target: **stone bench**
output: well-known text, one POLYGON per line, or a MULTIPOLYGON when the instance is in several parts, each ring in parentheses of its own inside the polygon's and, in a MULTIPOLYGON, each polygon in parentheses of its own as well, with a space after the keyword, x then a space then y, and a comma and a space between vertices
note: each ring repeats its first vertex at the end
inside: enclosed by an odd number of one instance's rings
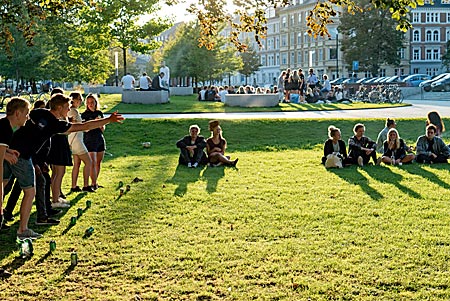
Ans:
POLYGON ((169 95, 167 91, 122 91, 122 102, 131 104, 135 103, 144 104, 160 104, 169 102, 169 95))
POLYGON ((229 106, 250 107, 273 107, 279 104, 279 94, 227 94, 225 98, 225 105, 229 106))
POLYGON ((193 87, 170 87, 170 95, 187 96, 193 95, 193 87))

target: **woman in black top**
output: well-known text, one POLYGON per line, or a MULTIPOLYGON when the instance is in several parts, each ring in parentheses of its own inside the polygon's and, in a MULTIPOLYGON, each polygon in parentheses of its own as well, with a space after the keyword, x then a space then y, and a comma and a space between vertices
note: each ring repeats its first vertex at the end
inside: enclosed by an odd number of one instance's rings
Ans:
POLYGON ((415 158, 415 154, 406 154, 410 149, 399 136, 398 132, 395 128, 391 128, 388 132, 387 139, 384 143, 384 152, 382 158, 382 162, 389 164, 396 165, 400 165, 404 163, 409 163, 415 158))
POLYGON ((324 155, 322 158, 322 164, 325 164, 328 155, 331 154, 335 154, 341 157, 343 162, 342 161, 343 165, 346 164, 351 164, 350 160, 347 157, 347 152, 345 143, 341 138, 341 134, 340 129, 336 127, 332 125, 328 127, 329 139, 325 141, 324 148, 324 155))
POLYGON ((230 160, 230 156, 224 156, 227 145, 226 140, 222 136, 222 131, 218 121, 214 120, 209 122, 209 128, 212 133, 211 137, 207 139, 206 143, 207 151, 208 158, 210 165, 215 166, 223 165, 221 164, 232 166, 236 166, 238 159, 230 160))
MULTIPOLYGON (((91 183, 91 187, 95 189, 100 187, 97 182, 98 176, 99 176, 101 163, 104 157, 105 150, 106 150, 104 137, 102 132, 106 129, 104 125, 103 127, 94 129, 84 133, 84 143, 89 153, 90 158, 92 163, 90 171, 91 183)), ((89 94, 86 98, 86 111, 81 114, 81 117, 84 122, 91 120, 99 119, 103 118, 103 113, 99 109, 99 103, 97 97, 93 94, 89 94)))

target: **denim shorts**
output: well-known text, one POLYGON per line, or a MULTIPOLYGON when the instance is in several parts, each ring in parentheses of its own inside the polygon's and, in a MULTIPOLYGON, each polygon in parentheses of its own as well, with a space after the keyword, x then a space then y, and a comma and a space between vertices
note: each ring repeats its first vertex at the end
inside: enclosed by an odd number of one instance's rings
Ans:
POLYGON ((12 173, 16 178, 19 184, 22 189, 26 189, 30 188, 35 187, 35 173, 33 164, 31 159, 27 159, 19 158, 17 163, 12 165, 5 160, 4 162, 4 167, 3 180, 10 180, 12 173))

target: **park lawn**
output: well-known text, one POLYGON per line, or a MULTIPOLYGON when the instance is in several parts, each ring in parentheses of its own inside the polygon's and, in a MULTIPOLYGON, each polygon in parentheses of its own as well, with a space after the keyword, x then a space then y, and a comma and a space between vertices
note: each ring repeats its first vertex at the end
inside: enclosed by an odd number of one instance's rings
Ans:
MULTIPOLYGON (((178 153, 174 142, 187 131, 189 124, 198 123, 207 137, 207 120, 166 120, 132 119, 121 125, 109 125, 105 133, 109 154, 105 159, 99 182, 106 187, 93 194, 76 194, 67 196, 73 206, 63 215, 59 226, 33 228, 45 234, 35 242, 35 255, 29 260, 19 259, 12 234, 0 234, 0 267, 6 267, 15 274, 8 280, 0 281, 0 299, 8 300, 448 300, 450 296, 448 264, 450 257, 450 219, 449 215, 450 179, 447 165, 420 165, 351 167, 339 170, 326 170, 319 164, 328 125, 333 124, 341 128, 343 137, 348 137, 356 120, 228 120, 221 122, 232 158, 239 157, 238 168, 206 168, 190 169, 177 165, 178 153), (74 227, 68 227, 70 219, 88 198, 94 202, 92 208, 87 209, 74 227), (70 254, 73 250, 79 254, 79 265, 70 268, 70 254), (119 197, 119 180, 131 186, 130 191, 119 197), (58 247, 54 253, 48 254, 48 242, 55 239, 58 247), (82 238, 85 229, 90 226, 96 229, 90 238, 82 238), (147 141, 152 143, 151 148, 143 148, 141 143, 147 141), (135 177, 143 178, 143 182, 131 183, 135 177)), ((397 120, 399 133, 411 144, 424 130, 424 119, 397 120)), ((365 120, 368 136, 374 138, 385 122, 381 119, 365 120)), ((65 192, 69 187, 70 174, 65 177, 65 192)))
POLYGON ((141 114, 146 113, 212 113, 235 112, 276 112, 283 111, 332 110, 367 109, 392 107, 410 105, 408 104, 385 104, 363 103, 341 104, 303 104, 281 103, 276 107, 253 108, 229 107, 220 102, 216 102, 198 101, 196 95, 188 96, 170 96, 170 103, 153 105, 133 104, 127 104, 121 103, 121 94, 101 94, 100 98, 101 108, 104 112, 110 113, 116 111, 123 113, 137 113, 141 114))

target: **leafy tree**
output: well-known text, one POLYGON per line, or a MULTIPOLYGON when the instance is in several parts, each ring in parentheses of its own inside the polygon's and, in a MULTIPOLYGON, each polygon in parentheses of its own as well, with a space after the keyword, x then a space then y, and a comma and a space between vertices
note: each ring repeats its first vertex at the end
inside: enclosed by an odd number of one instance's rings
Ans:
POLYGON ((199 47, 198 42, 200 38, 200 33, 198 25, 192 23, 181 26, 177 31, 174 38, 166 43, 160 52, 156 52, 154 56, 154 67, 156 72, 161 62, 165 60, 167 65, 171 67, 171 77, 193 77, 196 83, 205 81, 222 80, 224 73, 233 73, 240 67, 241 63, 240 58, 234 55, 235 49, 225 45, 225 40, 221 37, 216 37, 216 46, 209 50, 199 47))
POLYGON ((395 29, 396 26, 391 13, 378 9, 370 9, 370 2, 366 1, 360 1, 359 5, 365 9, 353 15, 349 13, 343 13, 340 26, 338 27, 339 33, 342 33, 344 37, 342 41, 342 50, 344 53, 344 60, 348 65, 350 70, 353 61, 359 61, 359 66, 362 71, 370 71, 374 76, 378 75, 379 69, 382 64, 386 64, 396 66, 400 63, 400 57, 397 51, 402 47, 404 40, 403 33, 395 29))
POLYGON ((446 46, 445 54, 442 57, 442 64, 447 67, 447 72, 450 68, 450 41, 447 41, 446 46))
POLYGON ((248 76, 249 76, 259 70, 260 65, 260 59, 258 53, 251 47, 249 47, 246 51, 240 54, 240 55, 242 59, 242 67, 239 71, 241 74, 245 76, 245 82, 247 86, 247 82, 248 76))

